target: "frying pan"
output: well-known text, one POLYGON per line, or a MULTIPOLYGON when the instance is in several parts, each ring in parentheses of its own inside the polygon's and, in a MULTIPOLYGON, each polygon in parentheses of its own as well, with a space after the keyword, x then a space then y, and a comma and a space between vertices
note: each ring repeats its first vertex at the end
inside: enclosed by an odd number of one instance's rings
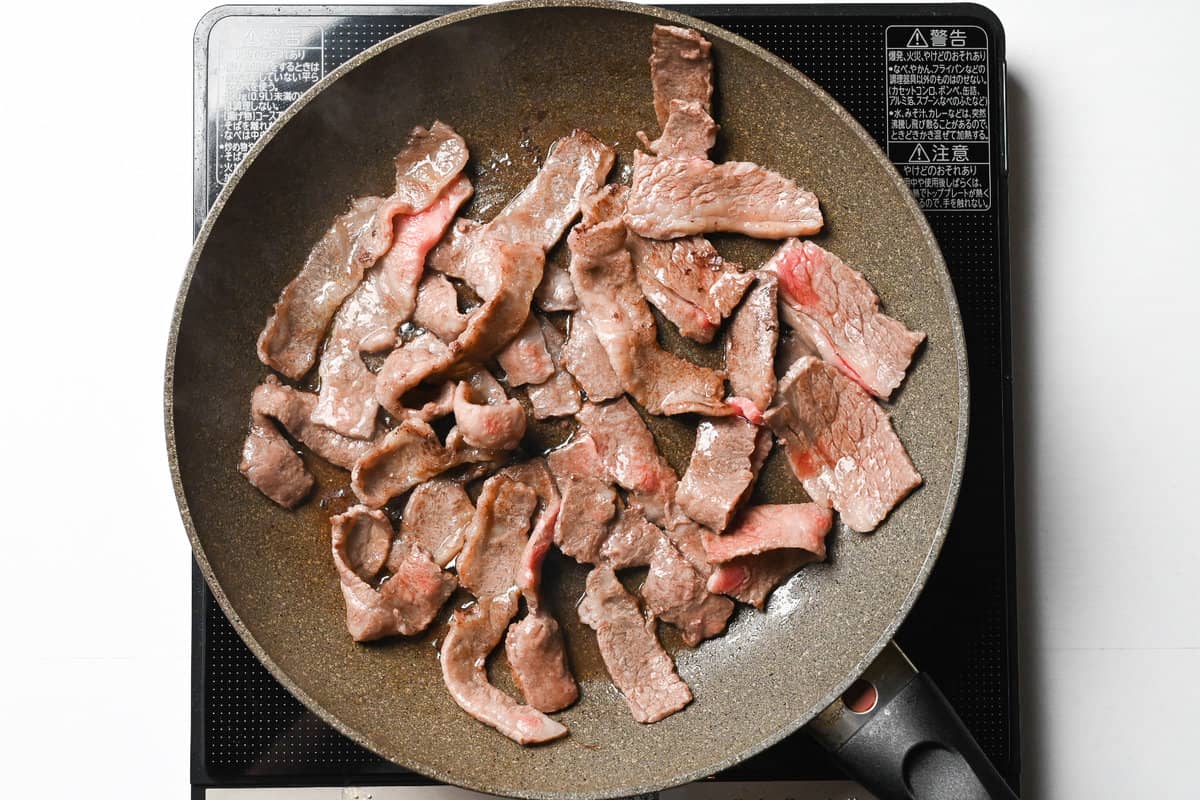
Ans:
MULTIPOLYGON (((491 793, 522 797, 591 798, 648 792, 707 776, 764 749, 806 724, 879 797, 1011 797, 938 693, 889 643, 926 580, 945 538, 961 478, 967 431, 967 367, 962 329, 951 284, 933 236, 901 179, 860 126, 813 82, 757 46, 703 22, 660 9, 589 0, 568 3, 520 2, 461 11, 410 29, 351 59, 293 105, 252 150, 220 195, 201 231, 180 292, 169 343, 165 393, 168 450, 179 507, 201 571, 236 630, 277 679, 331 726, 390 760, 436 779, 491 793), (547 564, 548 603, 562 622, 583 698, 560 716, 571 736, 547 746, 523 749, 462 713, 445 692, 435 658, 444 620, 423 636, 363 646, 350 641, 330 554, 328 516, 349 504, 346 473, 310 459, 321 488, 306 506, 288 513, 263 498, 236 471, 251 391, 267 372, 255 357, 255 340, 277 296, 323 231, 354 195, 390 193, 393 158, 411 127, 442 118, 467 138, 478 192, 465 213, 485 220, 530 179, 550 142, 577 126, 616 146, 628 165, 638 129, 654 130, 647 60, 651 25, 662 21, 696 28, 712 41, 717 75, 716 116, 722 127, 717 158, 753 160, 790 176, 819 195, 828 224, 817 240, 866 272, 892 313, 929 339, 889 412, 925 483, 871 536, 835 530, 827 563, 809 566, 775 593, 765 614, 741 608, 726 634, 691 651, 664 627, 663 639, 696 697, 686 710, 649 727, 634 722, 606 676, 592 635, 574 613, 586 571, 562 558, 547 564), (856 714, 839 697, 865 672, 876 698, 872 708, 856 714)), ((778 452, 768 462, 756 492, 756 502, 794 502, 805 498, 778 452)), ((652 420, 659 446, 678 471, 686 465, 695 421, 652 420)), ((716 238, 725 254, 751 266, 765 261, 773 244, 716 238)), ((720 365, 720 345, 696 347, 660 324, 666 345, 700 362, 720 365)), ((565 440, 571 425, 562 421, 534 426, 526 446, 537 451, 565 440)), ((504 689, 513 686, 500 664, 492 677, 504 689)))

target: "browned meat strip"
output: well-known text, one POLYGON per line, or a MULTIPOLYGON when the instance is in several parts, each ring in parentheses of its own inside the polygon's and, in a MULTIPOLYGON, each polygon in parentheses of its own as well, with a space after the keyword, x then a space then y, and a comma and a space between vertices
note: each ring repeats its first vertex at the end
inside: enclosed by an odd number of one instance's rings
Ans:
POLYGON ((743 234, 763 238, 779 238, 814 234, 822 228, 823 220, 816 197, 787 178, 750 162, 728 162, 717 164, 704 158, 674 158, 650 156, 639 151, 635 153, 633 178, 624 217, 631 231, 647 238, 666 239, 718 231, 743 234))
POLYGON ((397 418, 406 417, 412 409, 405 405, 407 394, 431 377, 452 360, 450 349, 443 341, 431 333, 422 333, 395 350, 390 354, 376 377, 376 398, 387 411, 397 418))
POLYGON ((379 405, 375 396, 375 376, 361 358, 360 351, 372 352, 394 348, 398 326, 410 318, 416 305, 418 286, 426 254, 440 238, 458 208, 471 196, 472 188, 468 179, 460 176, 430 207, 414 215, 396 217, 392 246, 336 313, 331 333, 323 350, 319 367, 321 387, 313 420, 351 438, 369 438, 374 429, 379 405))
POLYGON ((783 245, 763 269, 778 273, 784 320, 822 357, 872 394, 887 399, 903 380, 914 353, 925 337, 924 333, 909 330, 900 322, 882 313, 879 308, 879 298, 867 280, 836 256, 813 243, 790 240, 783 245))
POLYGON ((561 505, 561 497, 545 459, 539 458, 510 466, 502 470, 498 475, 525 485, 534 491, 537 497, 537 509, 529 539, 522 554, 517 583, 529 606, 531 611, 538 611, 540 602, 539 594, 542 564, 552 545, 554 532, 561 505))
POLYGON ((523 552, 529 539, 530 523, 538 501, 537 493, 530 487, 505 476, 497 475, 486 481, 476 504, 475 517, 457 563, 460 584, 479 598, 496 597, 517 586, 523 552))
POLYGON ((626 240, 635 267, 638 281, 646 297, 687 337, 702 343, 709 342, 723 321, 737 305, 748 287, 754 280, 754 273, 743 273, 736 264, 726 261, 708 241, 701 237, 692 237, 670 241, 647 239, 631 233, 626 240))
POLYGON ((678 507, 691 519, 718 533, 723 532, 741 503, 748 496, 762 461, 756 461, 755 454, 761 448, 760 439, 766 439, 769 448, 770 433, 738 417, 717 420, 702 420, 698 426, 695 444, 687 470, 679 484, 675 497, 678 507))
POLYGON ((780 383, 775 406, 767 415, 768 423, 785 442, 791 468, 813 500, 837 508, 847 526, 862 533, 876 528, 894 506, 922 482, 894 430, 887 415, 862 388, 833 367, 811 356, 798 359, 780 383))
POLYGON ((454 287, 446 277, 438 273, 427 273, 423 278, 418 290, 416 305, 412 318, 415 325, 432 333, 445 342, 451 342, 464 331, 467 323, 468 315, 459 312, 457 293, 454 287))
POLYGON ((562 505, 555 531, 554 541, 562 552, 581 563, 598 563, 600 550, 608 534, 608 526, 616 511, 617 493, 607 481, 591 477, 564 477, 556 473, 563 496, 562 505))
POLYGON ((693 699, 689 687, 679 678, 671 659, 657 640, 654 621, 643 617, 636 600, 621 584, 610 567, 601 566, 592 570, 586 581, 586 593, 578 608, 580 620, 595 630, 601 654, 613 683, 624 695, 634 719, 643 723, 655 722, 684 708, 693 699))
POLYGON ((638 134, 648 150, 658 156, 675 157, 705 157, 714 145, 719 127, 713 120, 703 105, 694 101, 671 100, 670 114, 662 129, 662 133, 657 140, 651 141, 643 134, 638 134))
POLYGON ((622 508, 612 526, 609 534, 604 542, 599 555, 599 563, 605 563, 617 570, 649 565, 654 551, 659 543, 664 537, 663 531, 647 520, 642 509, 636 506, 627 506, 622 508))
POLYGON ((429 553, 433 561, 444 568, 459 554, 473 520, 475 509, 462 485, 457 481, 434 479, 421 484, 413 489, 404 508, 401 529, 402 538, 407 542, 416 544, 429 553))
POLYGON ((603 404, 586 403, 578 415, 580 438, 586 436, 591 439, 597 456, 607 478, 628 491, 650 521, 661 522, 666 518, 669 504, 673 501, 678 481, 677 475, 657 449, 653 436, 636 410, 625 398, 603 404))
POLYGON ((705 112, 709 110, 713 88, 712 77, 711 44, 695 30, 672 26, 656 25, 651 36, 651 49, 650 66, 656 116, 660 126, 666 125, 673 101, 690 101, 699 104, 705 112))
POLYGON ((574 703, 579 697, 578 686, 569 669, 560 626, 552 616, 544 612, 529 613, 524 619, 509 628, 505 644, 507 656, 517 685, 529 705, 543 712, 559 711, 574 703))
POLYGON ((723 380, 720 374, 687 361, 659 347, 655 321, 636 281, 630 256, 625 247, 625 229, 620 217, 619 187, 611 186, 584 202, 583 221, 572 230, 568 240, 571 250, 571 275, 582 306, 592 327, 624 389, 652 414, 675 414, 693 412, 711 415, 730 414, 730 407, 723 402, 723 380))
POLYGON ((770 273, 760 271, 757 276, 756 285, 749 291, 733 316, 726 335, 725 350, 725 364, 732 394, 749 399, 761 413, 769 408, 777 384, 774 369, 775 354, 778 337, 777 279, 770 273))
POLYGON ((477 370, 470 378, 459 383, 454 395, 454 410, 457 426, 464 442, 471 447, 496 450, 510 450, 516 447, 526 432, 526 417, 520 402, 508 397, 499 382, 487 370, 477 370))
POLYGON ((444 681, 453 699, 467 713, 522 745, 545 743, 566 735, 567 728, 534 708, 519 704, 487 681, 486 659, 500 641, 509 622, 517 611, 517 594, 515 589, 496 597, 484 597, 467 610, 457 609, 442 646, 440 660, 444 681))
POLYGON ((739 557, 716 567, 708 579, 707 587, 710 592, 729 596, 739 601, 762 609, 769 595, 775 588, 805 565, 819 559, 815 554, 804 550, 792 549, 739 557))
POLYGON ((505 380, 511 388, 527 384, 539 384, 549 379, 554 373, 555 367, 552 357, 547 349, 540 322, 536 315, 530 314, 516 336, 502 349, 497 353, 496 358, 505 373, 505 380))
POLYGON ((580 387, 572 376, 563 366, 564 337, 550 321, 543 318, 540 321, 545 344, 554 365, 554 374, 547 380, 526 390, 531 405, 534 418, 539 420, 572 415, 581 409, 580 387))
POLYGON ((707 575, 697 571, 667 538, 660 538, 651 557, 649 571, 640 591, 647 608, 654 616, 678 628, 687 646, 696 647, 701 641, 722 634, 734 609, 734 604, 728 598, 710 593, 706 587, 707 575))
POLYGON ((569 334, 562 353, 563 363, 567 371, 575 377, 591 402, 600 402, 617 397, 625 393, 622 385, 608 360, 608 356, 583 312, 576 312, 571 318, 569 334))
POLYGON ((345 513, 332 518, 332 552, 347 610, 347 626, 354 641, 366 641, 392 635, 413 635, 427 628, 457 585, 454 576, 443 571, 418 544, 393 543, 391 524, 382 512, 357 505, 345 513), (369 583, 383 568, 382 555, 386 555, 390 577, 377 590, 369 583))
POLYGON ((706 531, 703 539, 708 562, 715 564, 727 562, 741 556, 752 555, 779 549, 803 549, 817 556, 816 560, 823 560, 825 556, 825 538, 832 526, 832 515, 828 507, 817 503, 761 505, 748 508, 740 516, 735 527, 722 537, 706 531))
POLYGON ((312 421, 312 414, 317 402, 316 395, 298 390, 283 384, 273 375, 269 375, 253 392, 251 400, 252 418, 261 422, 267 417, 271 417, 284 427, 292 437, 310 449, 313 453, 338 466, 348 469, 352 468, 361 456, 368 452, 375 446, 375 442, 345 437, 312 421))
POLYGON ((253 486, 274 502, 285 508, 291 509, 298 505, 311 491, 315 481, 304 465, 303 460, 268 418, 252 411, 250 428, 243 447, 239 470, 253 486))
POLYGON ((337 219, 309 255, 300 273, 284 290, 257 343, 261 361, 295 380, 310 370, 320 344, 337 309, 362 280, 363 274, 391 247, 394 217, 419 212, 430 206, 464 168, 468 155, 466 144, 450 127, 436 121, 431 129, 415 128, 396 160, 396 185, 394 193, 386 199, 370 198, 355 200, 350 211, 337 219))
POLYGON ((353 467, 351 475, 351 487, 361 502, 371 507, 378 508, 417 485, 451 468, 454 464, 442 443, 429 425, 417 419, 407 419, 386 434, 376 446, 364 454, 353 467))

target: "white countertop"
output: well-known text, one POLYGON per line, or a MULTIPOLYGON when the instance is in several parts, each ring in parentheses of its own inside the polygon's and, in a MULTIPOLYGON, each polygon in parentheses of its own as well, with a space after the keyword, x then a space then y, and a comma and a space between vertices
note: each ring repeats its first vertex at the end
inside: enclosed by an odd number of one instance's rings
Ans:
MULTIPOLYGON (((1154 3, 1135 13, 1127 4, 997 0, 990 5, 1007 27, 1011 153, 1023 742, 1026 798, 1194 797, 1195 715, 1200 715, 1200 533, 1189 503, 1198 490, 1200 438, 1190 412, 1200 394, 1197 315, 1200 265, 1192 235, 1200 226, 1198 6, 1183 1, 1154 3)), ((163 441, 161 389, 166 333, 191 240, 192 28, 209 3, 128 1, 109 4, 66 2, 7 13, 3 173, 8 205, 3 263, 9 280, 0 317, 8 355, 4 393, 7 558, 0 586, 7 690, 0 700, 0 744, 10 796, 185 797, 188 778, 190 559, 169 480, 163 441)))

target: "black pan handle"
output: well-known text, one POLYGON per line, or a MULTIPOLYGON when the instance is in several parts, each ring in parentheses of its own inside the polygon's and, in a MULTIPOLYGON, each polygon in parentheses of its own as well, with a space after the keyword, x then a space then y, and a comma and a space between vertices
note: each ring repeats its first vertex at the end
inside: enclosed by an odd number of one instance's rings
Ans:
POLYGON ((809 732, 833 754, 850 775, 881 800, 1015 800, 1017 796, 987 758, 942 693, 928 676, 918 672, 895 644, 891 643, 850 689, 808 725, 809 732))

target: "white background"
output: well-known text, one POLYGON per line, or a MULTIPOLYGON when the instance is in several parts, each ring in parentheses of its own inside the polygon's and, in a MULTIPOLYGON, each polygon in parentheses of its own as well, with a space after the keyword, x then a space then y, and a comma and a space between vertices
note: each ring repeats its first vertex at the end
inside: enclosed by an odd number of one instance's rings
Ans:
MULTIPOLYGON (((1200 535, 1192 502, 1197 499, 1197 328, 1200 131, 1200 12, 1189 2, 1130 4, 993 0, 1007 31, 1012 165, 1022 693, 1026 798, 1195 798, 1196 719, 1200 716, 1200 535)), ((4 578, 0 583, 4 683, 0 698, 0 782, 6 797, 185 797, 188 778, 190 560, 166 468, 160 386, 169 319, 191 243, 192 30, 207 1, 83 3, 63 1, 4 16, 3 169, 3 304, 4 578)))

